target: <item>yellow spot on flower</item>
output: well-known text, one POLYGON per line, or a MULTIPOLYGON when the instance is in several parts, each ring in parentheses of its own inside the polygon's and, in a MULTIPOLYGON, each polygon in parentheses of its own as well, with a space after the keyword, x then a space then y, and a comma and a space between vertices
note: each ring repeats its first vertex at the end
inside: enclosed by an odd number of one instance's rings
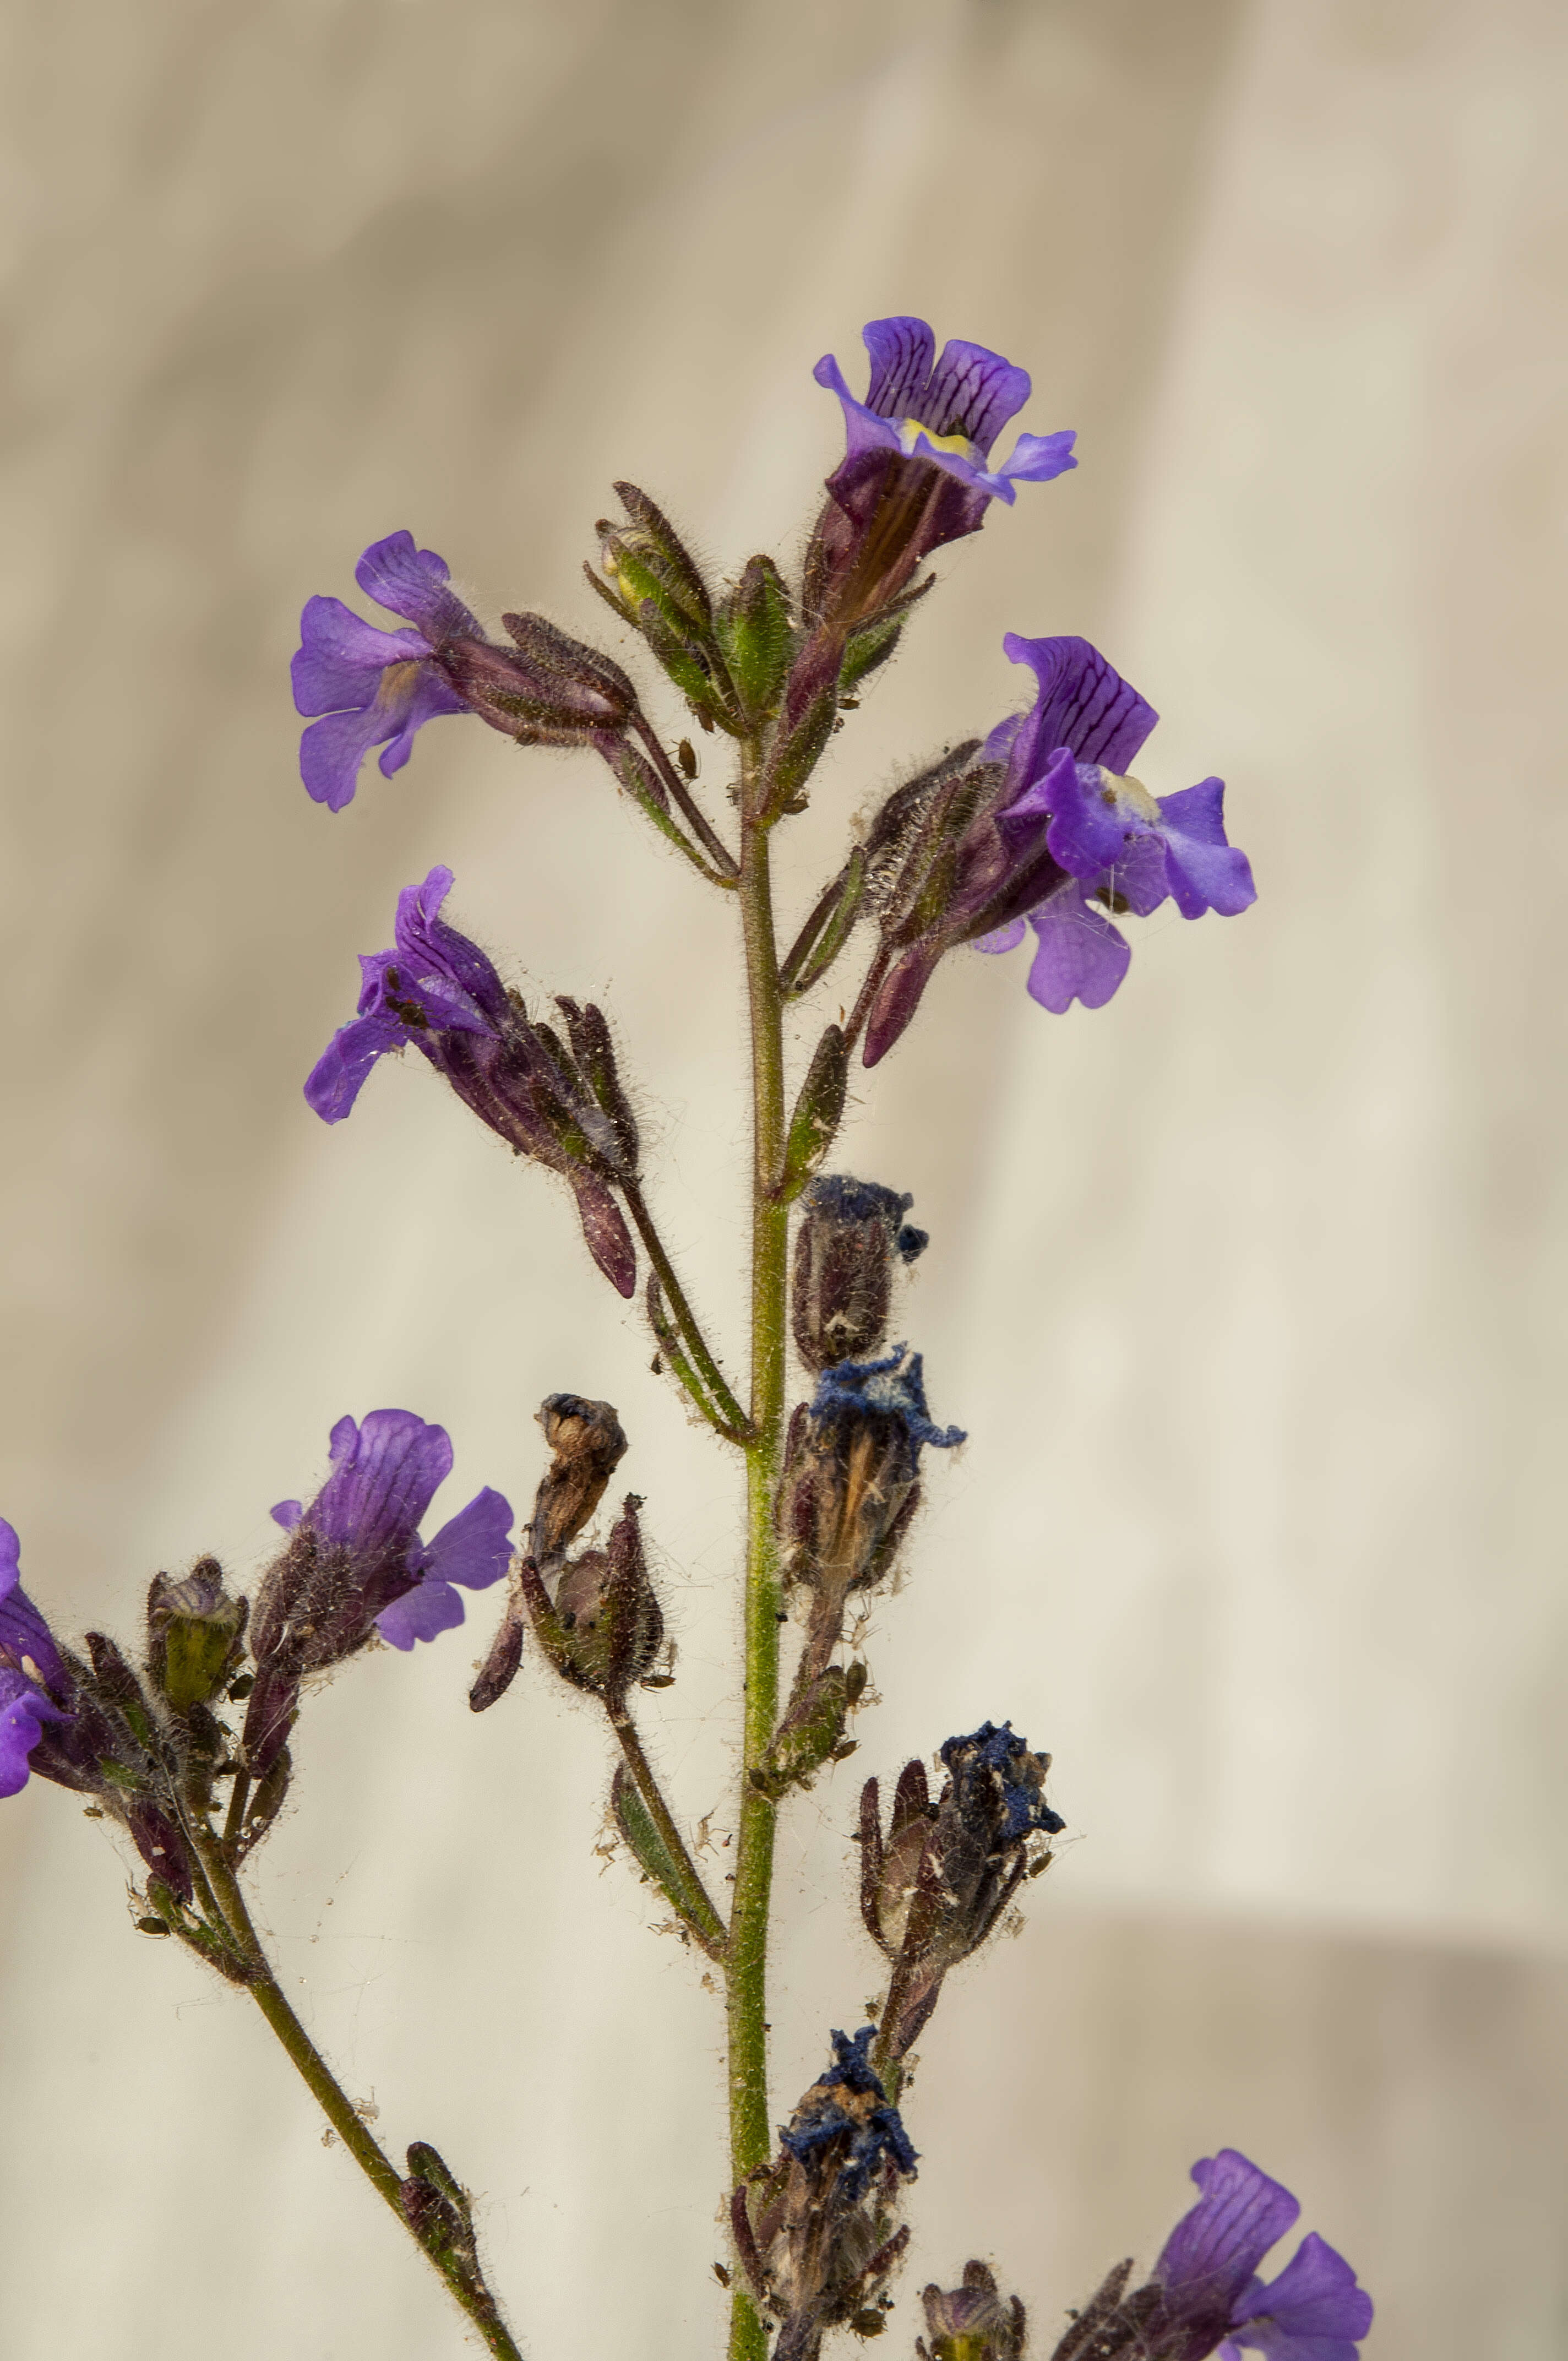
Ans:
POLYGON ((913 454, 918 440, 923 438, 931 448, 962 456, 978 466, 983 463, 977 446, 962 434, 938 435, 916 419, 906 418, 900 423, 900 439, 905 452, 913 454))

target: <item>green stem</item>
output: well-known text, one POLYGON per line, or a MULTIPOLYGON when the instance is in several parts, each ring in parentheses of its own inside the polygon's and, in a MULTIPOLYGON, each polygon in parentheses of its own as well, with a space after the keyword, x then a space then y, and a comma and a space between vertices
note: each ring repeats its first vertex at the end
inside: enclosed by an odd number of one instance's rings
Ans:
POLYGON ((310 2037, 274 1974, 236 1880, 214 1833, 206 1827, 188 1823, 208 1883, 229 1929, 247 1958, 248 1987, 262 2014, 340 2139, 405 2231, 437 2269, 499 2361, 521 2361, 521 2356, 487 2289, 470 2286, 416 2235, 402 2206, 400 2175, 357 2114, 310 2037))
MULTIPOLYGON (((774 1504, 784 1441, 788 1212, 775 1198, 783 1164, 785 1122, 783 1053, 783 999, 772 906, 768 837, 765 828, 748 818, 743 833, 740 885, 750 1006, 753 1105, 751 1441, 747 1444, 748 1514, 744 1616, 745 1698, 735 1883, 727 1966, 729 2018, 731 2168, 737 2183, 767 2159, 773 2143, 768 2090, 766 1971, 776 1806, 751 1781, 773 1738, 778 1708, 780 1594, 774 1504)), ((732 2311, 730 2361, 763 2361, 768 2343, 756 2306, 738 2286, 732 2311)))

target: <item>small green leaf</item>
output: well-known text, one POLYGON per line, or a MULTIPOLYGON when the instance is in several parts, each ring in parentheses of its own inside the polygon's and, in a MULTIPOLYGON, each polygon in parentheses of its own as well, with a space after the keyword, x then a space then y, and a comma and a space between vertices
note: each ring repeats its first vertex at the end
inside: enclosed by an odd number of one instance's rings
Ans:
POLYGON ((819 1041, 790 1124, 778 1196, 786 1203, 795 1198, 822 1162, 836 1136, 846 1102, 850 1048, 840 1027, 830 1024, 819 1041))
POLYGON ((721 1939, 724 1931, 700 1892, 692 1884, 682 1863, 673 1855, 652 1819, 624 1764, 617 1766, 612 1785, 612 1808, 619 1831, 647 1877, 661 1889, 678 1914, 707 1940, 721 1939))

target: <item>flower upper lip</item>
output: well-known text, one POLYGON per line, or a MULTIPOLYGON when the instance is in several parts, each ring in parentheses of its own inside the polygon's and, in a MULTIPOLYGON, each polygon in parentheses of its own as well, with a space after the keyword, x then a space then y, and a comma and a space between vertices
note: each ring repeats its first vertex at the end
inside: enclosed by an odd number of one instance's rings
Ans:
POLYGON ((863 402, 851 394, 835 357, 826 354, 813 371, 817 382, 839 396, 844 410, 850 459, 879 447, 926 459, 977 489, 1012 503, 1017 480, 1047 481, 1075 466, 1070 429, 1044 436, 1022 434, 1006 462, 994 470, 987 463, 995 437, 1030 396, 1029 373, 984 346, 953 339, 936 359, 935 338, 928 324, 910 316, 896 316, 867 324, 862 335, 872 362, 870 384, 863 402))

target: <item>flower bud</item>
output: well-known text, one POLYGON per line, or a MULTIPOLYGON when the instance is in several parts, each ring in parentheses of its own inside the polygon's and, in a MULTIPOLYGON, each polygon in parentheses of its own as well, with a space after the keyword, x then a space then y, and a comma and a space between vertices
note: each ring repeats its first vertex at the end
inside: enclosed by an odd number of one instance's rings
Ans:
POLYGON ((617 481, 613 488, 626 509, 630 522, 620 526, 602 521, 598 526, 604 569, 633 609, 651 596, 675 627, 707 633, 713 621, 712 603, 701 570, 662 511, 640 488, 627 481, 617 481))
POLYGON ((960 2288, 945 2291, 931 2283, 921 2293, 931 2346, 917 2339, 916 2350, 921 2361, 1019 2361, 1025 2346, 1025 2310, 1017 2296, 1003 2303, 992 2271, 979 2259, 965 2264, 960 2288))
POLYGON ((738 583, 723 600, 717 619, 717 633, 741 705, 751 720, 765 719, 774 711, 788 672, 793 635, 789 597, 775 563, 764 555, 750 559, 738 583))
POLYGON ((842 1174, 815 1180, 806 1191, 804 1216, 797 1230, 793 1274, 792 1324, 797 1348, 807 1367, 818 1375, 832 1366, 869 1356, 884 1340, 894 1257, 908 1264, 928 1243, 927 1234, 902 1223, 913 1198, 842 1174))
POLYGON ((553 1599, 532 1560, 520 1568, 519 1582, 537 1635, 553 1665, 564 1678, 600 1697, 613 1711, 620 1709, 629 1687, 652 1669, 663 1636, 663 1620, 648 1576, 637 1518, 638 1496, 628 1494, 622 1514, 603 1550, 589 1549, 564 1566, 553 1599))
POLYGON ((713 606, 701 571, 663 511, 636 486, 620 481, 615 488, 629 512, 627 523, 598 521, 602 574, 588 568, 588 579, 621 617, 638 630, 670 678, 685 694, 707 727, 739 728, 741 721, 714 625, 713 606))
POLYGON ((986 1941, 1024 1878, 1047 1863, 1051 1853, 1033 1840, 1058 1833, 1066 1823, 1044 1802, 1044 1784, 1051 1757, 1035 1754, 1010 1728, 987 1722, 970 1735, 948 1739, 939 1752, 948 1775, 937 1805, 930 1804, 924 1767, 911 1762, 899 1779, 888 1836, 882 1834, 878 1782, 869 1781, 861 1795, 861 1912, 872 1938, 896 1966, 883 2027, 891 2057, 901 2059, 935 2007, 945 1974, 986 1941))
POLYGON ((148 1669, 157 1688, 176 1713, 209 1704, 235 1675, 243 1654, 242 1637, 248 1612, 248 1600, 226 1594, 218 1561, 206 1556, 181 1580, 161 1573, 155 1576, 148 1598, 148 1669))

